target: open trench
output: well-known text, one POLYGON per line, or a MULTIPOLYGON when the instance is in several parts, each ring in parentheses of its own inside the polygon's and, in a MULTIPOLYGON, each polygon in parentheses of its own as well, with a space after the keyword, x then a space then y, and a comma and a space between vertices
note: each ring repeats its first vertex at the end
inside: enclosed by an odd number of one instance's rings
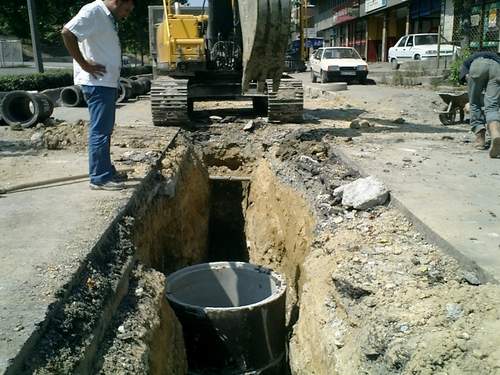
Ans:
POLYGON ((493 374, 500 369, 500 354, 498 341, 500 294, 494 285, 471 285, 463 280, 461 266, 426 241, 396 209, 384 205, 365 212, 346 210, 332 196, 333 189, 360 176, 338 160, 327 141, 328 134, 321 130, 288 130, 282 132, 239 137, 213 130, 179 134, 121 214, 116 218, 74 280, 63 291, 36 343, 13 373, 136 374, 185 374, 197 358, 187 358, 182 326, 165 298, 165 276, 186 266, 211 261, 243 261, 268 267, 284 276, 288 287, 286 299, 287 368, 282 374, 401 374, 468 373, 493 374))

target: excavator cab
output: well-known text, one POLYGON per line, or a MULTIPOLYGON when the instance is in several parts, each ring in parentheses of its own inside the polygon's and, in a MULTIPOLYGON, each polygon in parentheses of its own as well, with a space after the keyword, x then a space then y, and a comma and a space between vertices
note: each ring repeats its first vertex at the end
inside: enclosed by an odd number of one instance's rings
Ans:
POLYGON ((251 99, 255 110, 260 114, 267 114, 271 120, 289 121, 294 122, 302 119, 303 103, 303 93, 301 81, 282 75, 285 67, 285 55, 289 37, 290 15, 290 0, 207 0, 200 14, 189 14, 189 7, 181 8, 180 3, 164 0, 163 9, 163 19, 156 29, 155 69, 156 75, 152 85, 151 96, 153 121, 156 126, 181 126, 188 122, 195 101, 218 100, 251 99))

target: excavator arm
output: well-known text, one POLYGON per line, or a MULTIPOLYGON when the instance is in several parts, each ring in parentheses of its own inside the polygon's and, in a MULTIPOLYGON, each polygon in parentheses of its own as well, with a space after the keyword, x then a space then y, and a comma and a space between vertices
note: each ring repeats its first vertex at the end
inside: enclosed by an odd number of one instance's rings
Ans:
POLYGON ((274 92, 278 90, 282 73, 284 69, 285 56, 287 48, 289 35, 291 10, 290 0, 238 0, 238 4, 242 35, 243 55, 242 59, 243 69, 242 86, 243 92, 248 91, 250 81, 258 81, 258 92, 263 92, 266 79, 272 79, 274 92))

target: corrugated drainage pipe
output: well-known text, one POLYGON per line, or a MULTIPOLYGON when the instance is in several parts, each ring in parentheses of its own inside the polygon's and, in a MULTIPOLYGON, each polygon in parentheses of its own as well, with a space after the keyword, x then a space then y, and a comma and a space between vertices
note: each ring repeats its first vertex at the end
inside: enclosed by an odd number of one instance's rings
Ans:
POLYGON ((23 91, 11 91, 5 95, 1 103, 1 111, 5 122, 10 125, 19 124, 24 127, 27 128, 44 121, 50 117, 53 111, 54 105, 48 97, 42 94, 36 93, 30 93, 23 91))
POLYGON ((79 86, 73 85, 75 86, 70 86, 63 88, 60 95, 60 99, 63 105, 67 107, 78 107, 84 105, 85 101, 83 93, 79 86))
POLYGON ((184 337, 188 359, 190 374, 282 374, 286 366, 285 296, 286 284, 282 276, 268 269, 243 262, 217 262, 196 265, 179 270, 167 277, 167 298, 175 312, 183 327, 184 337))

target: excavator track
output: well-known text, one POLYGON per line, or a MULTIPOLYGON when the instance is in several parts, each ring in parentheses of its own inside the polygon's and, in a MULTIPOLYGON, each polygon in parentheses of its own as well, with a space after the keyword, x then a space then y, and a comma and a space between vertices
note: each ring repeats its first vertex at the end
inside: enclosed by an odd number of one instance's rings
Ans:
POLYGON ((303 119, 303 88, 301 80, 282 78, 277 93, 273 89, 273 80, 266 80, 268 91, 268 116, 270 121, 293 122, 301 122, 303 119))
POLYGON ((169 77, 160 77, 152 82, 151 91, 151 106, 153 122, 154 126, 181 126, 185 125, 189 122, 188 91, 188 79, 176 79, 169 77))

